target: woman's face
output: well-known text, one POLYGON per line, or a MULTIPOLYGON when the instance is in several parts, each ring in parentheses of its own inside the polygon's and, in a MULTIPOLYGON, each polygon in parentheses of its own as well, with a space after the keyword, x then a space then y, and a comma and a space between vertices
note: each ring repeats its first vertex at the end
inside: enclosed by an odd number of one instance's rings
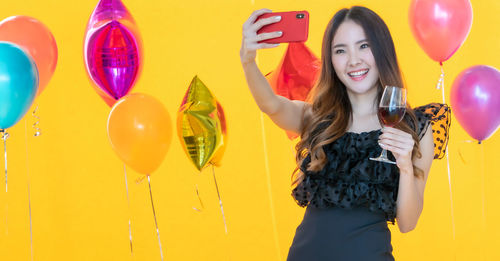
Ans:
POLYGON ((375 86, 379 79, 379 75, 375 60, 366 36, 362 27, 351 20, 345 20, 339 27, 332 41, 332 64, 337 75, 342 82, 347 87, 349 91, 360 94, 366 92, 375 86))

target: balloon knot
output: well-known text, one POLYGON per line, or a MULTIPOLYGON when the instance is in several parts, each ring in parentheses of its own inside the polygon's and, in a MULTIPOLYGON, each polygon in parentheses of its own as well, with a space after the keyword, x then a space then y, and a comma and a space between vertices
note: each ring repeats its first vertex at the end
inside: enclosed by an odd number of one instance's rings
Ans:
POLYGON ((0 129, 1 139, 5 141, 6 141, 9 136, 9 132, 8 134, 5 129, 0 129))

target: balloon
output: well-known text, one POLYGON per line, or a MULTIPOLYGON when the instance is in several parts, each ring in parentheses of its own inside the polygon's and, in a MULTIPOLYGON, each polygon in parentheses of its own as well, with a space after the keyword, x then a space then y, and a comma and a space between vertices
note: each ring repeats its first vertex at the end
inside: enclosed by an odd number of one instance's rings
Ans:
POLYGON ((142 68, 143 59, 142 50, 142 44, 138 29, 133 18, 126 8, 120 0, 100 0, 89 20, 87 27, 84 46, 84 56, 87 72, 95 85, 94 87, 96 91, 110 107, 119 99, 129 93, 137 79, 142 68))
POLYGON ((219 166, 224 152, 227 141, 227 131, 225 117, 222 107, 207 87, 201 81, 196 75, 190 84, 177 114, 177 127, 178 135, 185 152, 192 161, 197 169, 201 170, 209 163, 219 166))
POLYGON ((14 125, 22 118, 32 105, 38 89, 38 74, 36 66, 32 58, 16 45, 8 42, 0 42, 0 129, 5 129, 14 125))
POLYGON ((469 0, 413 0, 410 6, 409 13, 409 23, 414 36, 421 47, 431 59, 441 63, 449 59, 461 46, 469 34, 472 23, 472 8, 469 0))
POLYGON ((222 107, 218 101, 217 103, 217 115, 220 121, 221 127, 221 134, 223 137, 224 142, 219 149, 215 151, 214 156, 210 162, 211 163, 217 167, 221 166, 221 162, 226 148, 227 140, 227 135, 226 122, 224 112, 222 107))
POLYGON ((461 72, 456 78, 453 83, 451 91, 451 104, 454 110, 455 116, 460 123, 469 135, 480 142, 488 138, 497 130, 500 125, 500 72, 496 69, 492 67, 483 65, 478 65, 469 68, 461 72))
MULTIPOLYGON (((266 75, 268 81, 276 94, 287 98, 291 100, 296 100, 305 101, 310 91, 315 84, 319 75, 321 63, 317 57, 307 47, 304 43, 290 43, 285 54, 282 59, 276 70, 266 75)), ((299 136, 291 132, 287 132, 287 136, 292 140, 299 136)))
POLYGON ((138 93, 134 93, 121 98, 112 108, 108 117, 107 128, 108 137, 112 147, 119 157, 130 167, 136 171, 143 174, 149 175, 158 168, 165 156, 171 143, 172 129, 170 116, 162 103, 152 96, 138 93))
POLYGON ((46 26, 36 19, 28 16, 13 16, 7 18, 0 22, 0 41, 6 41, 11 42, 22 48, 27 53, 32 57, 38 70, 39 78, 39 84, 36 96, 40 95, 47 85, 51 78, 56 68, 58 56, 58 51, 56 42, 51 32, 46 26))

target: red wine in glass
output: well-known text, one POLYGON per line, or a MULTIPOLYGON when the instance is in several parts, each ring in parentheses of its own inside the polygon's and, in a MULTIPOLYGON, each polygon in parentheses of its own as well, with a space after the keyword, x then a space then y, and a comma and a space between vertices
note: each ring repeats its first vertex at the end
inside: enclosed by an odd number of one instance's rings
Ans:
POLYGON ((384 107, 386 106, 382 107, 379 107, 379 111, 378 111, 380 119, 382 119, 383 122, 385 126, 393 127, 395 125, 400 122, 403 117, 405 113, 406 109, 405 107, 396 106, 390 107, 391 106, 384 107))
MULTIPOLYGON (((387 126, 392 127, 399 123, 403 118, 406 111, 406 90, 402 88, 395 86, 385 86, 385 88, 381 98, 378 111, 378 115, 386 127, 387 126)), ((368 158, 371 160, 394 164, 397 163, 387 158, 387 151, 383 149, 379 157, 375 158, 368 158)))

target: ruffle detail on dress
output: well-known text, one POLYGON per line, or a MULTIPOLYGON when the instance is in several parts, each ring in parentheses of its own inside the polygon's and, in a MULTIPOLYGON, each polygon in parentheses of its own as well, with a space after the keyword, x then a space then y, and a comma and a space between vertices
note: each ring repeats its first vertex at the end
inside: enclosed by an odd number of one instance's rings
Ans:
MULTIPOLYGON (((325 166, 318 172, 307 171, 307 167, 311 160, 310 155, 306 156, 301 164, 300 169, 304 175, 304 180, 292 190, 292 194, 298 205, 304 207, 310 205, 319 208, 339 207, 344 208, 350 208, 356 206, 363 206, 368 208, 372 211, 384 211, 387 220, 394 224, 396 216, 396 206, 399 184, 399 170, 396 165, 369 160, 370 157, 378 157, 382 150, 378 144, 378 140, 381 130, 375 130, 370 132, 356 133, 346 132, 342 137, 323 147, 327 160, 325 166)), ((432 103, 414 109, 418 125, 416 129, 409 117, 405 117, 408 122, 417 132, 420 139, 424 136, 428 127, 432 126, 435 148, 434 158, 440 158, 444 156, 449 134, 451 119, 451 110, 446 104, 432 103)), ((318 126, 318 130, 326 128, 330 122, 326 121, 318 126)), ((392 153, 388 150, 388 159, 395 160, 392 153)))
POLYGON ((448 105, 444 104, 436 103, 429 104, 414 108, 418 123, 418 129, 419 137, 421 140, 428 128, 431 124, 433 133, 434 143, 434 159, 440 159, 444 157, 446 150, 449 137, 449 133, 451 122, 451 110, 448 105))
MULTIPOLYGON (((311 160, 309 154, 302 163, 301 170, 305 176, 303 181, 293 189, 292 194, 298 205, 304 207, 310 204, 318 208, 327 208, 335 206, 343 208, 350 208, 356 206, 364 206, 373 211, 384 211, 386 219, 394 224, 396 213, 396 204, 399 181, 399 172, 396 165, 386 164, 375 161, 369 160, 370 157, 378 157, 381 152, 381 148, 378 144, 378 137, 381 133, 380 129, 369 132, 353 133, 348 132, 336 141, 324 146, 324 150, 327 157, 327 162, 321 171, 311 172, 306 169, 311 160)), ((392 153, 388 152, 389 159, 394 160, 392 153)))

